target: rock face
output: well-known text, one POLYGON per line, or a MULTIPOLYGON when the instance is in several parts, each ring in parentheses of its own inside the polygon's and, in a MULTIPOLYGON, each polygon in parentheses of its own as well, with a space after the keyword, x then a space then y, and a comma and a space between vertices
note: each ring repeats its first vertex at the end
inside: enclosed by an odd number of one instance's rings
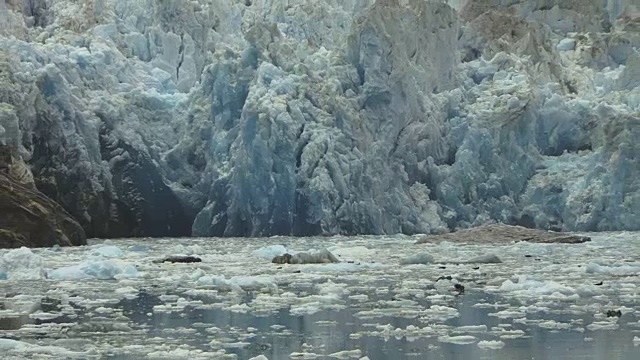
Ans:
POLYGON ((640 118, 640 4, 635 0, 526 1, 522 0, 435 1, 419 0, 252 0, 60 0, 8 1, 0 6, 0 141, 23 159, 37 189, 64 207, 91 236, 250 236, 335 234, 442 233, 494 221, 548 229, 581 230, 640 230, 640 170, 634 138, 640 118))
POLYGON ((59 205, 39 192, 34 188, 33 183, 25 182, 25 178, 11 176, 27 166, 13 159, 7 146, 0 145, 0 215, 0 248, 18 248, 23 246, 32 247, 49 247, 55 245, 66 246, 87 244, 85 234, 81 226, 59 205))

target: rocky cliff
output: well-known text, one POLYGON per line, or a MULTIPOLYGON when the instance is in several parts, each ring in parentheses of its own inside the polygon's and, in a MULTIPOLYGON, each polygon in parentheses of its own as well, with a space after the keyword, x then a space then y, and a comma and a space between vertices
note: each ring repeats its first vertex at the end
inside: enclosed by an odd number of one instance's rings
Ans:
POLYGON ((8 145, 27 163, 37 189, 64 207, 91 236, 245 236, 383 233, 437 233, 497 221, 534 227, 573 230, 640 230, 640 166, 636 142, 640 121, 640 0, 525 1, 521 0, 434 1, 418 0, 57 0, 7 0, 0 7, 0 143, 8 145))
POLYGON ((49 247, 55 245, 64 246, 81 245, 86 244, 86 237, 83 229, 61 206, 37 191, 29 170, 22 160, 14 155, 9 147, 5 145, 0 145, 0 248, 15 248, 23 246, 34 247, 49 247))

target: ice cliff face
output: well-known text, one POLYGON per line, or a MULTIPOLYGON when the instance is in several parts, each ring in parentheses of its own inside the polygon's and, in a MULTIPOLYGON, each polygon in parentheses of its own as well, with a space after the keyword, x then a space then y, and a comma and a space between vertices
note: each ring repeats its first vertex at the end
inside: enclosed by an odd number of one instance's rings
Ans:
POLYGON ((7 0, 0 4, 0 142, 12 147, 29 165, 37 188, 61 205, 79 221, 89 236, 245 236, 380 233, 433 233, 495 221, 569 230, 640 230, 640 176, 639 147, 634 140, 640 133, 640 0, 570 1, 479 0, 475 1, 371 0, 172 0, 164 1, 142 0, 7 0))

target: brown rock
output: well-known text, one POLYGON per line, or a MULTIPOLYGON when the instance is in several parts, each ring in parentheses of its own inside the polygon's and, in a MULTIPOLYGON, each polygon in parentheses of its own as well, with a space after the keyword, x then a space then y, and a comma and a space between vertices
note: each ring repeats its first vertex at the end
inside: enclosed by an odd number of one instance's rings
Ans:
POLYGON ((562 233, 545 231, 536 229, 531 229, 519 226, 515 226, 499 224, 492 224, 475 228, 462 230, 451 233, 439 235, 431 235, 425 236, 417 241, 418 244, 425 243, 436 243, 444 241, 463 243, 509 243, 523 241, 539 243, 582 243, 592 240, 588 237, 562 233))
POLYGON ((0 172, 0 248, 15 248, 23 246, 32 247, 48 247, 56 244, 63 246, 81 245, 86 244, 86 237, 83 229, 62 207, 36 190, 32 189, 20 183, 5 173, 0 172))

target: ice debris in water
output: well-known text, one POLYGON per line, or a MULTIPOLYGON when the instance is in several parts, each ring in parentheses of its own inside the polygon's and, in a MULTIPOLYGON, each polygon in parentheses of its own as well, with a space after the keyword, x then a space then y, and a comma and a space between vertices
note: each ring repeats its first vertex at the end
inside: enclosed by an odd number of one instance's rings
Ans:
POLYGON ((300 252, 296 254, 292 255, 288 253, 281 255, 275 256, 272 260, 273 263, 284 264, 319 264, 338 263, 341 261, 327 249, 324 249, 317 252, 300 252))
POLYGON ((597 274, 609 275, 616 276, 631 276, 640 274, 640 266, 621 265, 619 266, 608 266, 602 265, 595 263, 589 263, 586 268, 586 273, 597 274))
POLYGON ((60 358, 66 358, 80 355, 79 353, 73 352, 61 347, 53 346, 42 346, 20 341, 9 339, 0 338, 0 349, 5 355, 14 353, 24 355, 31 355, 44 354, 60 358))
POLYGON ((47 278, 57 280, 70 280, 93 279, 107 280, 108 279, 117 279, 137 277, 138 271, 134 265, 123 261, 114 259, 102 260, 92 260, 90 259, 79 264, 52 270, 47 273, 47 278))
POLYGON ((509 280, 505 280, 499 288, 500 291, 507 292, 518 295, 526 295, 530 296, 539 295, 550 295, 556 293, 564 295, 571 295, 576 294, 576 290, 570 287, 563 285, 551 280, 547 281, 541 281, 532 279, 528 279, 526 275, 520 275, 516 282, 509 280))
POLYGON ((492 341, 482 340, 477 343, 478 348, 489 349, 500 349, 504 347, 505 343, 501 341, 497 340, 498 341, 492 341))
POLYGON ((417 254, 411 255, 401 260, 400 263, 401 265, 418 264, 430 264, 434 262, 434 258, 430 254, 424 253, 419 253, 417 254))
POLYGON ((124 253, 119 247, 111 245, 98 245, 93 248, 91 252, 91 256, 98 256, 108 258, 116 258, 123 257, 124 253))
POLYGON ((253 251, 252 253, 254 256, 268 260, 272 260, 276 256, 282 255, 286 253, 291 253, 282 245, 271 245, 262 247, 253 251))
POLYGON ((35 254, 29 249, 25 247, 8 251, 1 256, 0 257, 0 280, 36 280, 44 278, 43 263, 42 259, 39 255, 35 254))

